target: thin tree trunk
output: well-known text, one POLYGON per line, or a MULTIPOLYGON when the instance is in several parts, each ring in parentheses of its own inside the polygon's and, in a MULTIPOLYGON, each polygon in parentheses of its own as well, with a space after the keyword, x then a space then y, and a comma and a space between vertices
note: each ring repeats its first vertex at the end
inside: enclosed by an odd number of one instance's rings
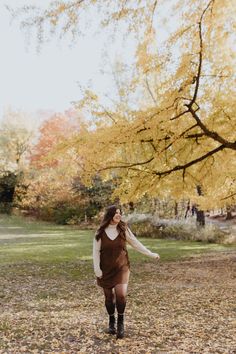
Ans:
POLYGON ((178 216, 178 204, 175 200, 175 217, 177 220, 178 216))
MULTIPOLYGON (((198 210, 200 209, 196 208, 196 214, 197 216, 196 220, 197 226, 204 227, 205 225, 205 214, 203 210, 198 210)), ((201 186, 198 185, 197 188, 197 192, 200 197, 202 195, 202 191, 201 186)))
POLYGON ((232 213, 231 207, 229 206, 227 206, 226 211, 226 216, 225 220, 231 220, 233 218, 232 213))
POLYGON ((187 206, 185 214, 185 219, 186 219, 190 210, 190 200, 188 200, 187 206))
POLYGON ((204 211, 200 210, 197 209, 197 217, 196 221, 198 226, 204 227, 205 225, 205 216, 204 211))

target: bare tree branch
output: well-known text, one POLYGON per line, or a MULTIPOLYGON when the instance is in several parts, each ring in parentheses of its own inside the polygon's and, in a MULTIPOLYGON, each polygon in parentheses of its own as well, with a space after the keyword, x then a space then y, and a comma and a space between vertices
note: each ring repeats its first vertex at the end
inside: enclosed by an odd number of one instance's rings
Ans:
POLYGON ((147 89, 154 103, 157 105, 157 102, 155 98, 153 93, 152 92, 148 81, 147 74, 146 75, 146 81, 145 79, 146 83, 147 89))
MULTIPOLYGON (((160 171, 150 171, 149 173, 156 175, 160 177, 164 177, 174 172, 179 171, 183 171, 183 174, 185 174, 186 169, 194 165, 223 150, 226 148, 224 145, 220 145, 220 146, 210 151, 196 159, 193 160, 182 165, 177 165, 174 167, 168 170, 160 171)), ((141 162, 137 163, 139 162, 128 164, 128 163, 117 165, 112 165, 99 169, 98 172, 101 172, 106 170, 117 169, 131 169, 134 167, 144 165, 149 163, 154 160, 154 156, 148 160, 141 162)), ((143 171, 138 171, 141 172, 145 172, 143 171)), ((133 169, 136 170, 137 172, 137 169, 133 169)))
POLYGON ((171 173, 176 171, 185 170, 191 166, 200 162, 222 150, 226 148, 225 147, 224 145, 220 145, 219 147, 213 150, 212 150, 198 158, 191 161, 183 165, 178 165, 171 169, 164 171, 159 172, 157 171, 153 172, 153 174, 154 174, 161 177, 161 176, 165 176, 171 174, 171 173))
POLYGON ((193 134, 190 134, 185 137, 188 139, 197 139, 205 136, 205 134, 203 133, 197 133, 193 134))
POLYGON ((153 6, 152 13, 151 26, 153 26, 153 20, 155 11, 157 6, 157 2, 159 1, 155 0, 153 6))
POLYGON ((175 116, 169 119, 172 121, 175 120, 179 118, 187 113, 189 113, 189 110, 186 110, 182 112, 175 116))
POLYGON ((178 139, 182 137, 189 131, 198 126, 196 125, 198 124, 194 124, 194 125, 187 129, 176 137, 174 140, 175 141, 173 141, 162 150, 159 152, 161 153, 165 151, 173 145, 178 139))
POLYGON ((192 106, 195 102, 196 101, 200 83, 200 79, 201 75, 203 58, 203 45, 202 28, 202 24, 204 16, 207 11, 211 5, 212 4, 214 3, 214 0, 211 0, 208 4, 206 8, 204 10, 200 18, 200 20, 198 24, 199 30, 199 42, 200 47, 199 52, 199 60, 197 74, 195 78, 196 79, 196 83, 194 93, 191 102, 189 103, 189 107, 193 107, 192 106))
POLYGON ((236 192, 234 193, 232 193, 232 194, 225 197, 220 200, 225 200, 230 198, 236 196, 236 192))
POLYGON ((148 160, 142 162, 138 162, 129 164, 127 163, 119 165, 113 165, 102 168, 97 171, 100 172, 111 169, 120 169, 124 168, 125 169, 130 168, 136 166, 144 165, 149 163, 155 158, 153 157, 148 160))
POLYGON ((202 122, 194 110, 190 105, 189 108, 189 112, 190 112, 197 123, 197 124, 202 130, 205 134, 207 136, 211 138, 216 141, 221 142, 219 143, 224 144, 224 146, 231 149, 236 150, 236 141, 234 142, 230 142, 227 140, 223 138, 217 133, 213 131, 210 131, 202 122))

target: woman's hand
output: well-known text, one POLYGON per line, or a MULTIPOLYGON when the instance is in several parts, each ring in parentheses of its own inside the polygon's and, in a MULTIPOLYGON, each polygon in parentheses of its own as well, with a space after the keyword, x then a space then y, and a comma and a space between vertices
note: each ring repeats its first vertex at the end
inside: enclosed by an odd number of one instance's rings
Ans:
POLYGON ((156 257, 155 258, 157 261, 161 259, 160 258, 159 254, 156 253, 156 257))
POLYGON ((101 279, 103 275, 102 270, 98 270, 98 272, 97 270, 95 274, 97 278, 101 279))
POLYGON ((157 253, 152 252, 151 255, 151 257, 157 260, 161 259, 160 258, 159 254, 157 253))
POLYGON ((94 279, 94 284, 97 285, 97 279, 101 279, 102 277, 102 271, 100 270, 99 272, 95 273, 96 277, 95 281, 94 279))

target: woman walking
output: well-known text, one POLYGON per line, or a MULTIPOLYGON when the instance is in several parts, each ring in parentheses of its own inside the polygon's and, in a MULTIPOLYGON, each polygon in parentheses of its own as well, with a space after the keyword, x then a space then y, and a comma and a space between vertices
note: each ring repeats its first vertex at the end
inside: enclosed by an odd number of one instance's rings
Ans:
POLYGON ((109 316, 109 327, 108 332, 111 334, 117 334, 117 338, 124 338, 124 313, 126 305, 126 300, 127 290, 130 272, 130 264, 126 247, 126 241, 135 249, 141 253, 153 258, 160 259, 159 255, 150 251, 140 242, 136 238, 128 227, 121 219, 121 209, 114 204, 106 209, 106 211, 102 221, 95 235, 93 246, 93 253, 94 271, 97 278, 97 284, 103 288, 105 299, 105 306, 109 316), (115 307, 117 310, 118 315, 117 324, 117 330, 116 332, 115 319, 115 307))

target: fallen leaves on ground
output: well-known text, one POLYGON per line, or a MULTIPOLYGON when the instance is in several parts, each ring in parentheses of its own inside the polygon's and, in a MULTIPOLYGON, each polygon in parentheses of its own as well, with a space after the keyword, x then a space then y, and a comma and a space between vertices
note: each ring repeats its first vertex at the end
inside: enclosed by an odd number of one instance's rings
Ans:
POLYGON ((212 354, 219 353, 236 354, 235 328, 236 322, 235 316, 236 312, 235 296, 236 284, 236 257, 233 251, 215 254, 203 255, 175 262, 159 263, 151 260, 144 263, 135 263, 131 269, 131 277, 128 292, 125 321, 126 335, 124 339, 118 340, 106 333, 108 319, 105 311, 102 290, 95 285, 92 269, 83 274, 83 267, 88 268, 88 264, 83 263, 58 265, 63 271, 54 274, 50 265, 31 264, 5 265, 1 267, 0 282, 0 353, 39 353, 124 354, 138 354, 207 353, 212 354), (71 267, 80 268, 82 276, 72 276, 71 267), (68 266, 71 272, 66 272, 68 266))

